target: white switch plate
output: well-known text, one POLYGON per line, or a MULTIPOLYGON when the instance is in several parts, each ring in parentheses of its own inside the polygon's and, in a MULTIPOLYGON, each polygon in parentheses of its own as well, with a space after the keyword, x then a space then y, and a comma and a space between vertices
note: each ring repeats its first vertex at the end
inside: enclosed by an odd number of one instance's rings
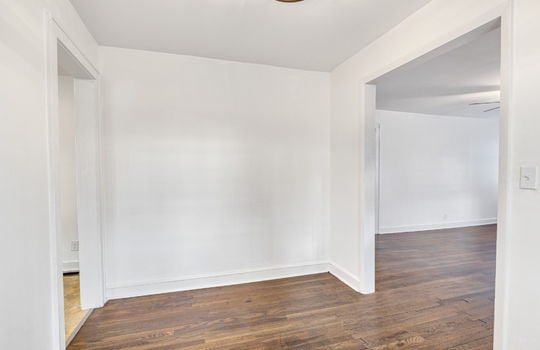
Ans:
POLYGON ((537 167, 533 167, 523 166, 522 168, 521 166, 520 184, 520 188, 522 189, 533 190, 537 190, 538 186, 538 179, 537 172, 538 174, 538 169, 537 167))
POLYGON ((71 251, 79 251, 79 241, 71 241, 71 251))

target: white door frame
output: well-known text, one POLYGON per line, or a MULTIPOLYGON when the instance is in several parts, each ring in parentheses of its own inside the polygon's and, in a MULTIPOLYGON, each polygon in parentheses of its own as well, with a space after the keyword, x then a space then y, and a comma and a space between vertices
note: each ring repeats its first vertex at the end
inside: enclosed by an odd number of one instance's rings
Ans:
POLYGON ((375 120, 375 169, 375 234, 380 233, 380 226, 381 204, 381 139, 381 123, 375 120))
POLYGON ((360 253, 360 262, 359 289, 362 293, 367 294, 375 292, 375 244, 377 199, 376 192, 377 185, 376 174, 376 140, 374 130, 376 126, 375 117, 376 86, 369 83, 385 74, 420 57, 441 46, 497 19, 501 19, 501 108, 500 131, 499 180, 498 198, 497 269, 495 308, 494 350, 505 350, 505 330, 507 323, 507 289, 509 258, 507 253, 510 239, 510 233, 508 229, 509 208, 512 179, 510 145, 510 137, 512 98, 512 59, 513 55, 512 26, 513 15, 512 11, 513 1, 508 2, 479 17, 455 31, 447 34, 435 43, 431 43, 429 48, 425 47, 397 60, 383 69, 367 76, 360 83, 360 89, 363 93, 364 107, 360 115, 364 128, 364 142, 360 175, 362 182, 360 199, 363 221, 359 231, 360 253))
POLYGON ((59 142, 58 91, 58 46, 62 45, 89 74, 94 80, 75 80, 75 84, 76 164, 77 207, 80 247, 79 256, 81 276, 81 302, 84 309, 104 306, 104 285, 102 253, 102 218, 101 153, 101 122, 99 112, 99 73, 56 21, 51 14, 47 14, 47 35, 46 39, 47 51, 47 99, 49 194, 49 224, 51 291, 53 345, 54 349, 65 349, 63 290, 63 270, 59 255, 59 188, 58 184, 59 142), (77 99, 82 99, 82 103, 77 106, 77 99))

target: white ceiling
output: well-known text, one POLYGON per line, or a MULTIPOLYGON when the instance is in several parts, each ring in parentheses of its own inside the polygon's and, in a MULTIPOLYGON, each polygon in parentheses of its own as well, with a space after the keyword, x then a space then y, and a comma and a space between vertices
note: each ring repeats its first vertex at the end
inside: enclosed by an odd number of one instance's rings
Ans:
POLYGON ((329 71, 373 41, 431 0, 307 0, 296 3, 283 3, 272 0, 70 0, 97 41, 102 45, 164 52, 321 71, 329 71))
POLYGON ((377 86, 377 108, 387 110, 442 115, 472 117, 487 117, 500 115, 498 110, 484 112, 489 109, 500 105, 496 104, 470 106, 476 102, 491 102, 500 100, 500 26, 498 22, 493 22, 446 45, 420 58, 385 75, 374 82, 377 86))

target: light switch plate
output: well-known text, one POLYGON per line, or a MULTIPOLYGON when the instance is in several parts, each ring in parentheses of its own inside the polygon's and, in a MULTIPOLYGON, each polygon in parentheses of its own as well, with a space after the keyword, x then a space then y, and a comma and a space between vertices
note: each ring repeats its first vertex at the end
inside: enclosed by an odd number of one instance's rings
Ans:
POLYGON ((521 168, 520 183, 520 187, 521 189, 532 190, 537 190, 538 188, 538 178, 537 174, 538 172, 538 168, 536 167, 522 166, 521 168))

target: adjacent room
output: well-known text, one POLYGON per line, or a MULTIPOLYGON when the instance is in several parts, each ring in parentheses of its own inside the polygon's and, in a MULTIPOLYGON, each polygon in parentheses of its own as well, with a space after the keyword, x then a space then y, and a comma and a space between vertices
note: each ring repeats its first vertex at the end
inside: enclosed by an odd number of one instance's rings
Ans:
MULTIPOLYGON (((372 82, 376 91, 375 129, 376 155, 376 291, 381 294, 392 293, 417 305, 416 313, 460 325, 459 337, 471 334, 475 339, 471 344, 479 348, 490 348, 493 341, 493 313, 495 288, 499 159, 501 36, 500 22, 496 21, 473 31, 433 51, 384 75, 372 82), (423 295, 423 303, 415 303, 411 295, 423 295), (433 306, 425 310, 428 299, 433 306), (448 314, 449 309, 457 312, 448 314)), ((410 321, 404 328, 414 333, 421 326, 410 321)))
POLYGON ((540 265, 539 119, 540 47, 539 1, 527 0, 0 0, 0 212, 2 283, 0 298, 0 349, 32 350, 301 349, 535 350, 540 342, 540 285, 535 268, 540 265))
POLYGON ((501 38, 500 23, 494 22, 467 34, 375 80, 377 105, 376 116, 378 139, 378 208, 377 233, 383 234, 496 224, 499 163, 499 147, 501 38))

